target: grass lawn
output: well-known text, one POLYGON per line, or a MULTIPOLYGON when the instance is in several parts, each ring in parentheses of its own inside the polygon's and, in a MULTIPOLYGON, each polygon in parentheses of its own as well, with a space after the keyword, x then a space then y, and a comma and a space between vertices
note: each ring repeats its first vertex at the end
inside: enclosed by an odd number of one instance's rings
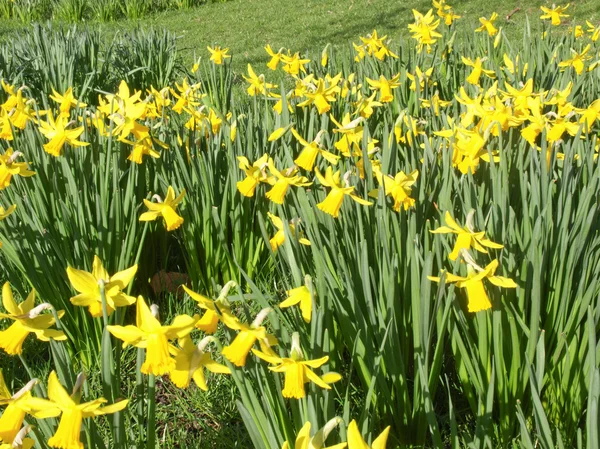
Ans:
MULTIPOLYGON (((237 71, 244 71, 248 62, 254 65, 267 61, 268 57, 263 48, 268 42, 276 50, 282 46, 297 51, 319 52, 328 42, 337 47, 347 47, 350 41, 358 41, 358 36, 367 34, 376 28, 380 34, 386 34, 395 39, 408 36, 407 24, 413 21, 412 8, 425 12, 431 7, 431 2, 420 0, 411 2, 383 0, 309 0, 303 1, 245 0, 233 0, 221 3, 210 3, 193 9, 178 11, 166 11, 139 21, 123 21, 107 24, 91 24, 111 34, 136 27, 166 29, 179 36, 179 49, 186 62, 191 63, 195 56, 207 57, 206 46, 216 44, 230 48, 234 56, 234 66, 237 71)), ((539 26, 540 5, 551 6, 551 2, 510 0, 497 4, 472 0, 458 0, 449 2, 462 17, 458 22, 458 30, 476 28, 480 16, 489 17, 494 10, 500 15, 495 25, 502 26, 510 37, 518 38, 529 16, 535 26, 539 26), (508 21, 507 16, 512 13, 508 21)), ((596 0, 582 0, 571 4, 568 13, 577 19, 577 23, 585 26, 585 18, 595 22, 600 16, 597 11, 600 2, 596 0)), ((12 33, 24 29, 23 25, 13 21, 0 21, 0 35, 5 41, 12 33)), ((566 31, 571 24, 567 19, 561 27, 566 31)))

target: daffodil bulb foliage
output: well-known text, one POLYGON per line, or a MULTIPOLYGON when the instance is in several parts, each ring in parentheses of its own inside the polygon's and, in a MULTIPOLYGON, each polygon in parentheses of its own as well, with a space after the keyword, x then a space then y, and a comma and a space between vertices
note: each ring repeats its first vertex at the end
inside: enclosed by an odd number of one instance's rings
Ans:
POLYGON ((60 383, 56 372, 52 371, 49 376, 48 385, 48 400, 35 415, 39 418, 46 418, 61 417, 56 433, 47 441, 50 447, 61 449, 84 449, 83 444, 80 440, 81 427, 84 419, 115 413, 124 409, 129 401, 125 399, 105 407, 107 400, 103 398, 96 399, 85 403, 81 403, 81 389, 85 380, 84 375, 79 375, 71 396, 60 383))
POLYGON ((429 232, 436 234, 446 234, 450 233, 458 235, 452 252, 448 256, 450 260, 455 261, 462 250, 469 250, 471 247, 479 252, 487 254, 486 248, 498 249, 502 249, 503 245, 493 242, 485 237, 485 231, 474 231, 473 219, 475 210, 471 210, 467 216, 465 226, 460 226, 452 217, 448 211, 445 214, 444 218, 447 226, 442 226, 429 232))
POLYGON ((330 384, 337 382, 341 379, 341 375, 335 372, 329 372, 319 376, 313 372, 311 368, 319 368, 329 360, 328 356, 312 360, 305 360, 300 344, 300 339, 299 335, 296 331, 292 336, 292 346, 290 352, 290 356, 285 358, 279 357, 271 348, 263 348, 263 351, 252 349, 253 353, 258 357, 273 365, 269 369, 278 373, 284 373, 285 377, 285 383, 282 392, 283 397, 288 398, 300 399, 306 397, 305 384, 311 382, 320 387, 327 390, 331 389, 330 384))
POLYGON ((76 306, 81 306, 88 307, 90 314, 94 317, 99 317, 103 315, 103 297, 104 297, 106 312, 109 317, 116 308, 131 305, 136 301, 135 297, 128 295, 122 291, 127 288, 133 279, 136 273, 138 268, 137 264, 125 270, 118 272, 113 275, 109 275, 98 256, 94 256, 91 272, 77 269, 70 267, 67 268, 67 275, 72 286, 79 294, 70 298, 71 303, 76 306))
MULTIPOLYGON (((455 283, 457 287, 466 289, 467 297, 467 307, 469 312, 480 312, 491 308, 492 304, 484 286, 483 280, 485 279, 494 285, 504 288, 516 288, 517 284, 510 278, 494 275, 497 269, 499 264, 496 258, 484 268, 477 265, 468 252, 463 249, 460 254, 465 259, 467 268, 467 276, 464 277, 445 272, 445 283, 455 283)), ((440 282, 440 277, 427 276, 431 281, 440 282)))
MULTIPOLYGON (((61 341, 66 340, 65 332, 49 328, 55 324, 55 316, 52 314, 42 312, 54 309, 49 303, 45 303, 35 306, 35 290, 31 291, 26 300, 18 304, 15 302, 9 282, 7 282, 3 285, 2 292, 2 302, 6 313, 0 313, 0 320, 6 319, 12 321, 11 325, 0 333, 0 348, 10 355, 21 355, 23 343, 30 334, 34 334, 38 340, 47 342, 51 339, 61 341)), ((59 318, 64 315, 64 311, 55 312, 59 318)))
POLYGON ((175 357, 175 366, 170 373, 171 380, 178 388, 187 388, 192 378, 200 390, 208 391, 204 371, 205 369, 213 373, 227 374, 231 373, 230 369, 226 366, 216 362, 212 358, 210 352, 206 351, 206 347, 210 342, 215 341, 214 337, 210 336, 203 338, 196 346, 189 335, 178 340, 179 348, 171 347, 171 351, 175 357))
MULTIPOLYGON (((336 417, 329 421, 311 437, 310 433, 311 429, 311 422, 306 422, 297 435, 294 446, 295 449, 342 449, 346 447, 348 443, 341 443, 326 447, 325 446, 325 442, 329 435, 339 424, 343 422, 342 418, 336 417)), ((283 444, 282 449, 290 449, 290 445, 287 441, 283 444)))
POLYGON ((390 430, 390 426, 386 427, 382 433, 372 442, 371 446, 368 445, 363 438, 358 428, 358 426, 355 420, 352 420, 348 427, 347 434, 348 445, 348 449, 386 449, 387 441, 389 434, 390 430))
POLYGON ((154 202, 144 199, 144 203, 148 210, 141 215, 139 219, 141 221, 153 221, 161 217, 163 218, 168 232, 178 229, 185 220, 177 214, 176 209, 178 205, 184 198, 186 192, 184 188, 176 198, 175 192, 172 186, 169 186, 164 201, 157 195, 152 196, 157 201, 154 202))
POLYGON ((108 326, 109 333, 123 341, 123 347, 130 345, 147 350, 145 360, 140 371, 145 374, 151 374, 159 376, 170 373, 176 366, 176 361, 170 356, 169 340, 181 339, 188 335, 194 328, 199 316, 180 315, 175 317, 171 325, 163 326, 158 319, 158 306, 149 307, 142 296, 138 296, 136 310, 136 325, 118 326, 108 326))
POLYGON ((276 337, 268 333, 266 329, 262 324, 266 317, 273 310, 270 308, 265 308, 260 311, 250 325, 243 323, 236 317, 229 313, 223 313, 222 318, 223 323, 229 328, 233 330, 239 331, 233 341, 222 350, 222 354, 234 365, 240 367, 245 366, 249 352, 258 340, 262 350, 278 343, 276 337))

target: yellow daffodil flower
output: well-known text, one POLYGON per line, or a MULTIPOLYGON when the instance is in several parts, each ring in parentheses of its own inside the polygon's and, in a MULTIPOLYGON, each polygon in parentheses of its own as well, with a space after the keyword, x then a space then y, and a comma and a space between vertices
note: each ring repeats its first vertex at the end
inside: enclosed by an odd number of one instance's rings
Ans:
POLYGON ((312 185, 312 182, 308 181, 308 178, 298 175, 298 167, 292 167, 282 172, 278 171, 271 159, 268 165, 270 171, 276 180, 271 189, 266 193, 266 197, 273 202, 277 204, 283 204, 284 198, 290 186, 303 187, 312 185))
POLYGON ((136 299, 123 292, 132 281, 136 273, 138 268, 137 264, 125 270, 118 272, 111 276, 107 272, 98 256, 94 256, 91 273, 70 267, 67 268, 67 275, 72 286, 79 294, 69 299, 74 306, 81 306, 88 307, 90 314, 94 317, 98 317, 103 316, 101 290, 101 283, 104 289, 107 313, 109 315, 118 307, 124 307, 133 304, 136 299))
POLYGON ((401 74, 397 74, 397 75, 388 80, 384 75, 380 75, 379 80, 374 80, 367 77, 365 78, 367 81, 371 89, 379 91, 379 102, 384 103, 392 102, 394 97, 392 90, 400 86, 399 79, 401 74))
POLYGON ((442 226, 434 230, 430 230, 431 233, 438 234, 442 234, 453 233, 457 235, 457 239, 453 250, 449 256, 450 260, 455 261, 463 249, 468 250, 472 247, 479 252, 487 254, 488 252, 485 248, 501 249, 504 246, 485 238, 485 231, 474 231, 472 222, 475 211, 473 210, 467 215, 466 225, 462 227, 453 219, 448 211, 445 214, 445 222, 447 226, 442 226))
POLYGON ((62 416, 55 434, 47 441, 50 447, 61 449, 83 449, 84 445, 80 440, 80 436, 83 419, 116 413, 124 409, 130 401, 126 399, 107 406, 103 406, 107 401, 103 398, 98 399, 84 403, 79 403, 78 397, 80 396, 79 390, 83 384, 82 375, 79 376, 73 394, 69 394, 59 381, 55 371, 52 371, 49 376, 48 385, 48 405, 37 414, 46 418, 62 416))
POLYGON ((245 366, 248 354, 257 340, 262 348, 266 348, 277 344, 277 339, 273 336, 267 333, 266 328, 261 325, 271 310, 270 308, 265 308, 260 311, 253 322, 249 325, 241 322, 238 318, 225 311, 222 315, 222 322, 229 328, 239 332, 232 342, 222 350, 222 355, 228 359, 234 365, 240 367, 245 366))
MULTIPOLYGON (((185 315, 179 315, 175 317, 171 325, 163 326, 157 318, 142 296, 138 296, 136 310, 136 325, 118 326, 108 326, 109 333, 123 341, 123 348, 129 345, 146 349, 146 357, 140 371, 145 374, 161 375, 168 374, 176 365, 175 360, 170 357, 168 341, 176 338, 180 339, 190 334, 199 318, 197 314, 192 317, 185 315)), ((157 307, 153 306, 153 309, 158 316, 157 307)))
MULTIPOLYGON (((340 443, 326 448, 324 447, 325 441, 333 429, 344 421, 339 417, 335 417, 327 422, 324 427, 317 431, 314 436, 310 437, 311 424, 310 422, 306 422, 299 432, 296 437, 294 448, 297 449, 344 449, 347 445, 347 443, 340 443)), ((291 449, 287 440, 283 445, 281 449, 291 449)))
POLYGON ((165 150, 169 147, 165 143, 153 138, 149 135, 145 135, 145 136, 132 142, 124 138, 123 142, 132 146, 131 152, 127 159, 137 164, 142 164, 144 156, 149 156, 156 159, 160 157, 160 153, 154 149, 154 143, 165 150))
POLYGON ((273 88, 277 88, 277 85, 266 82, 263 74, 257 76, 249 63, 247 68, 249 76, 242 75, 245 80, 250 84, 247 90, 248 95, 252 96, 261 95, 266 95, 269 93, 268 90, 273 88))
POLYGON ((416 10, 412 10, 415 22, 408 25, 409 30, 411 34, 411 37, 417 41, 417 49, 420 54, 425 46, 427 53, 431 53, 431 46, 437 42, 437 39, 443 37, 440 33, 436 31, 440 23, 440 19, 436 20, 431 9, 424 15, 416 10))
POLYGON ((587 31, 590 35, 590 39, 594 42, 596 42, 600 37, 600 26, 594 26, 591 22, 586 20, 586 25, 587 23, 588 29, 587 31))
POLYGON ((289 51, 287 55, 281 55, 281 60, 283 64, 283 70, 290 75, 295 76, 299 75, 300 72, 306 73, 305 67, 310 61, 310 59, 302 59, 297 51, 293 56, 289 51))
POLYGON ((374 91, 372 95, 368 97, 363 97, 361 93, 356 104, 356 113, 365 118, 369 118, 373 113, 375 107, 380 107, 384 104, 375 100, 378 92, 374 91))
MULTIPOLYGON (((390 196, 394 199, 394 204, 393 208, 396 212, 400 211, 401 205, 405 211, 414 206, 415 200, 410 197, 412 191, 412 187, 417 180, 419 174, 418 170, 415 170, 408 175, 401 171, 394 177, 382 174, 380 169, 374 167, 374 174, 380 186, 383 187, 385 195, 390 196)), ((378 189, 369 192, 369 196, 376 198, 378 194, 378 189)))
POLYGON ((281 60, 282 53, 283 49, 281 49, 276 53, 273 51, 270 45, 268 45, 264 47, 267 52, 271 58, 271 59, 267 65, 268 68, 272 70, 276 70, 281 60))
POLYGON ((347 435, 348 443, 348 449, 386 449, 387 440, 390 430, 390 426, 387 426, 384 430, 373 442, 370 447, 364 440, 358 428, 358 426, 355 420, 352 420, 348 427, 347 435))
MULTIPOLYGON (((445 273, 445 281, 447 284, 452 283, 456 283, 457 287, 466 289, 467 293, 468 309, 469 312, 477 312, 489 309, 493 306, 484 288, 483 279, 486 279, 493 284, 499 287, 508 288, 516 288, 517 284, 512 279, 500 276, 493 275, 498 267, 498 261, 495 259, 484 268, 478 267, 475 263, 471 261, 467 263, 467 269, 468 273, 466 277, 462 277, 449 273, 445 273)), ((435 282, 441 282, 439 277, 428 276, 428 279, 435 282)), ((463 255, 469 253, 463 252, 463 255)), ((469 260, 471 256, 467 256, 469 260)))
POLYGON ((269 348, 267 351, 261 351, 254 349, 251 351, 259 358, 275 366, 269 367, 271 371, 285 374, 285 379, 284 388, 282 394, 284 398, 289 398, 300 399, 306 397, 305 384, 311 382, 322 388, 328 390, 332 388, 328 385, 340 381, 341 377, 338 373, 333 372, 329 372, 320 377, 313 372, 311 368, 318 368, 327 363, 329 357, 325 356, 318 359, 310 360, 305 360, 300 344, 299 334, 295 331, 292 336, 292 345, 289 358, 282 358, 269 348))
POLYGON ((186 336, 178 340, 179 345, 182 349, 171 347, 175 360, 175 367, 171 370, 170 375, 171 381, 179 388, 187 388, 192 379, 201 390, 208 391, 204 371, 205 367, 209 372, 224 374, 231 374, 231 370, 227 367, 214 361, 211 357, 210 353, 205 351, 207 344, 214 340, 214 337, 206 337, 200 341, 198 345, 194 344, 190 336, 186 336))
POLYGON ((230 307, 226 297, 230 289, 235 285, 235 281, 229 281, 222 289, 217 300, 214 301, 202 295, 191 290, 184 285, 182 286, 184 290, 193 300, 197 302, 200 308, 206 311, 196 324, 195 327, 207 333, 212 334, 216 332, 218 323, 221 316, 221 311, 230 312, 230 307))
POLYGON ((148 211, 142 214, 139 219, 141 221, 153 221, 162 216, 166 225, 167 231, 172 231, 178 229, 185 220, 177 214, 176 209, 177 205, 182 201, 186 192, 184 188, 176 198, 173 187, 169 185, 164 202, 157 197, 158 202, 157 203, 144 199, 144 203, 148 209, 148 211))
POLYGON ((494 36, 498 33, 498 29, 494 25, 494 23, 498 17, 498 14, 495 12, 493 12, 489 20, 484 17, 479 17, 479 21, 482 25, 474 31, 477 32, 483 32, 483 31, 487 32, 489 36, 494 36))
MULTIPOLYGON (((37 339, 46 342, 51 339, 59 341, 63 341, 67 339, 63 331, 48 328, 55 324, 55 317, 51 314, 41 314, 46 310, 52 309, 51 304, 45 303, 35 306, 35 290, 31 291, 26 300, 19 304, 15 302, 9 282, 7 282, 3 285, 2 292, 2 302, 6 313, 0 313, 0 319, 8 319, 13 321, 12 325, 0 332, 0 348, 10 355, 20 355, 22 352, 22 345, 31 332, 35 335, 37 339)), ((64 311, 57 311, 58 318, 63 317, 64 311)))
POLYGON ((363 199, 354 194, 355 187, 349 185, 348 178, 350 172, 347 172, 344 177, 345 187, 341 183, 341 175, 340 171, 333 173, 332 167, 328 167, 324 177, 317 167, 315 173, 319 181, 323 186, 330 187, 331 189, 324 201, 316 205, 319 209, 337 219, 344 197, 349 196, 355 201, 362 205, 371 206, 372 202, 363 199))
POLYGON ((578 76, 584 71, 585 62, 592 58, 587 54, 592 46, 589 44, 579 53, 572 49, 571 50, 571 59, 566 60, 559 63, 558 66, 564 69, 569 67, 573 67, 578 76))
POLYGON ((540 6, 540 8, 544 14, 539 17, 543 20, 550 19, 553 26, 557 26, 561 24, 561 18, 570 17, 564 12, 570 7, 570 3, 564 6, 555 6, 555 5, 551 8, 540 6))
POLYGON ((266 169, 268 166, 270 160, 269 155, 265 154, 251 165, 247 158, 243 156, 238 156, 237 158, 239 162, 239 168, 245 172, 246 176, 244 180, 237 182, 237 190, 243 195, 247 197, 253 197, 257 186, 262 182, 265 183, 272 184, 276 181, 267 173, 266 169))
POLYGON ((17 434, 12 441, 8 441, 4 443, 0 443, 0 449, 32 449, 35 444, 35 441, 25 436, 33 429, 29 424, 20 430, 17 434))
POLYGON ((52 89, 52 95, 49 96, 50 98, 59 104, 60 115, 68 117, 72 108, 83 108, 88 105, 77 100, 74 96, 73 91, 70 86, 63 95, 59 94, 56 90, 52 89))
POLYGON ((46 152, 56 157, 61 156, 65 143, 75 147, 82 147, 90 144, 76 139, 85 131, 83 126, 71 129, 67 129, 73 122, 69 122, 68 116, 59 115, 55 120, 51 111, 47 111, 47 121, 39 120, 39 131, 50 141, 43 146, 46 152))
POLYGON ((473 69, 469 76, 467 77, 466 81, 474 85, 480 86, 479 81, 482 74, 492 79, 496 76, 494 70, 487 70, 482 67, 482 65, 486 58, 481 58, 477 57, 474 61, 469 58, 462 57, 462 62, 466 65, 472 67, 473 69))
POLYGON ((303 148, 299 155, 294 161, 299 167, 308 171, 312 171, 316 161, 317 155, 321 155, 330 163, 335 165, 339 160, 339 156, 320 148, 320 143, 321 137, 324 131, 320 131, 311 143, 307 142, 293 127, 291 131, 294 136, 302 146, 303 148))
MULTIPOLYGON (((273 224, 277 230, 275 234, 270 240, 270 244, 272 251, 276 251, 285 241, 284 225, 282 219, 268 212, 267 214, 273 224)), ((306 246, 310 246, 311 244, 309 240, 303 237, 301 233, 297 234, 296 227, 298 222, 293 220, 288 224, 291 236, 294 237, 298 237, 298 242, 306 246)))
POLYGON ((286 291, 287 297, 284 301, 279 304, 279 307, 284 308, 290 307, 299 304, 303 319, 306 323, 310 323, 312 315, 313 304, 313 300, 310 289, 311 283, 311 279, 309 275, 305 275, 305 282, 302 286, 286 291))
POLYGON ((222 65, 227 58, 231 58, 231 56, 227 54, 229 52, 229 48, 222 48, 217 45, 212 48, 208 45, 207 48, 210 54, 211 54, 210 59, 216 65, 222 65))
POLYGON ((319 79, 316 86, 313 91, 306 91, 305 94, 306 100, 298 104, 299 107, 305 107, 314 104, 317 108, 319 114, 323 114, 327 112, 331 109, 330 103, 336 101, 336 94, 339 89, 337 83, 341 77, 341 73, 334 78, 332 83, 330 83, 328 87, 325 87, 325 82, 323 79, 319 79))
POLYGON ((36 173, 28 169, 28 164, 25 162, 16 162, 17 158, 23 155, 20 151, 13 152, 12 148, 8 148, 4 154, 0 155, 0 190, 7 188, 9 186, 13 176, 31 177, 36 173))

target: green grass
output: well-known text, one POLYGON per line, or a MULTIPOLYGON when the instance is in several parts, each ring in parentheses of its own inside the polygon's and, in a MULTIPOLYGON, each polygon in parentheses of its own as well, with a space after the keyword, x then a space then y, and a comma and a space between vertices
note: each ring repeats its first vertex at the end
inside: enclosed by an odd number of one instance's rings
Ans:
MULTIPOLYGON (((179 35, 179 49, 187 64, 191 64, 196 56, 209 57, 205 46, 216 44, 229 47, 234 56, 234 70, 244 71, 247 64, 257 65, 267 61, 268 56, 262 47, 269 42, 274 49, 284 47, 299 51, 320 51, 328 42, 336 47, 348 47, 350 41, 358 41, 358 36, 367 34, 376 28, 380 34, 388 34, 390 38, 408 37, 407 24, 413 21, 412 8, 425 12, 431 7, 431 2, 421 0, 409 2, 382 0, 311 0, 301 1, 247 0, 234 0, 221 3, 211 3, 187 10, 161 12, 140 21, 124 21, 108 24, 91 24, 92 27, 99 27, 109 35, 137 27, 165 29, 179 35)), ((458 0, 449 2, 462 17, 458 22, 458 30, 468 30, 478 25, 478 17, 484 16, 489 17, 495 10, 498 14, 497 26, 502 26, 509 36, 520 36, 528 16, 535 22, 540 15, 539 5, 551 6, 551 2, 539 1, 509 0, 496 5, 475 0, 458 0), (508 21, 506 16, 518 8, 508 21)), ((598 20, 598 0, 583 0, 569 7, 570 16, 577 19, 577 24, 585 25, 584 19, 598 20)), ((2 20, 0 24, 0 38, 8 39, 12 33, 21 31, 25 26, 12 21, 2 20)), ((561 27, 566 31, 571 24, 567 19, 561 27)))

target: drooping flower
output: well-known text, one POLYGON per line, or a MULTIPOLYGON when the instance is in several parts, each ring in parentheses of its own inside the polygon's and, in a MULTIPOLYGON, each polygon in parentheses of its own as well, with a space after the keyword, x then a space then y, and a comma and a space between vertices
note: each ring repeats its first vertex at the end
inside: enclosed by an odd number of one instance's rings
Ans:
POLYGON ((214 301, 202 295, 191 290, 184 285, 182 286, 185 291, 193 300, 197 302, 200 308, 206 311, 204 314, 196 324, 196 328, 201 330, 207 333, 212 334, 216 332, 218 323, 221 316, 221 311, 230 312, 230 307, 226 298, 230 289, 236 285, 234 281, 228 281, 222 289, 218 298, 214 301))
POLYGON ((0 155, 0 190, 7 188, 9 186, 13 176, 31 177, 36 173, 28 169, 28 164, 25 162, 16 162, 17 158, 23 155, 20 151, 13 152, 12 148, 8 148, 4 154, 0 155))
POLYGON ((317 204, 317 207, 324 212, 325 212, 337 219, 344 197, 348 196, 360 204, 368 206, 372 205, 372 202, 363 199, 354 194, 355 187, 349 185, 348 178, 350 171, 344 177, 345 187, 341 182, 341 175, 340 171, 333 173, 332 167, 328 167, 324 177, 317 167, 315 173, 319 182, 324 186, 332 188, 323 202, 317 204))
MULTIPOLYGON (((136 325, 118 326, 108 326, 109 333, 123 341, 123 348, 129 345, 146 349, 146 357, 140 371, 145 374, 162 375, 169 373, 175 366, 175 360, 170 357, 168 341, 176 338, 181 339, 190 333, 199 319, 198 314, 191 317, 187 315, 179 315, 175 317, 171 325, 163 326, 145 301, 141 295, 137 298, 136 314, 136 325)), ((153 306, 153 310, 157 311, 157 307, 153 306)))
MULTIPOLYGON (((270 239, 270 243, 272 251, 276 251, 285 241, 284 225, 282 219, 268 212, 267 214, 273 224, 277 230, 276 234, 270 239)), ((302 236, 303 235, 296 230, 297 225, 297 221, 293 220, 288 224, 291 236, 298 238, 298 242, 304 245, 309 246, 311 245, 310 241, 302 236)))
POLYGON ((300 308, 303 318, 306 323, 310 323, 312 315, 313 303, 313 299, 311 293, 311 279, 309 275, 306 275, 304 285, 287 291, 286 290, 287 298, 278 305, 282 308, 285 308, 300 304, 300 308))
POLYGON ((294 136, 303 147, 300 153, 294 161, 298 166, 308 171, 312 171, 318 155, 320 155, 332 164, 338 164, 339 156, 321 148, 320 143, 321 137, 324 131, 320 131, 312 142, 307 141, 292 127, 291 131, 294 136))
POLYGON ((264 47, 267 52, 271 58, 271 59, 267 65, 268 68, 272 70, 276 70, 281 60, 282 53, 283 49, 281 49, 276 53, 272 50, 271 46, 269 44, 264 47))
POLYGON ((283 397, 288 398, 300 399, 306 397, 305 384, 311 382, 320 387, 328 390, 332 388, 329 385, 340 380, 341 376, 337 373, 333 372, 328 372, 322 376, 319 376, 313 372, 311 368, 318 368, 327 363, 329 357, 325 356, 318 359, 310 360, 305 360, 300 344, 299 334, 295 331, 292 336, 292 345, 289 358, 280 358, 271 348, 263 348, 263 351, 252 349, 253 354, 274 366, 268 367, 272 371, 285 374, 285 379, 284 388, 282 392, 283 397))
POLYGON ((75 98, 72 87, 69 87, 63 95, 59 94, 56 90, 52 89, 52 95, 49 96, 50 98, 59 104, 60 115, 68 117, 72 108, 83 108, 87 106, 85 103, 81 102, 75 98))
POLYGON ((273 184, 275 180, 272 176, 269 175, 266 169, 270 160, 269 155, 265 154, 257 160, 252 165, 245 156, 238 156, 237 158, 239 162, 239 168, 245 172, 246 177, 243 181, 238 181, 236 185, 239 192, 246 197, 253 197, 257 186, 261 183, 273 184))
POLYGON ((483 62, 487 59, 477 57, 474 61, 469 58, 462 57, 462 61, 464 64, 473 68, 471 74, 467 77, 466 81, 474 85, 480 86, 480 78, 482 74, 492 79, 496 76, 494 70, 487 70, 483 68, 483 62))
POLYGON ((490 36, 494 36, 498 33, 498 29, 494 25, 494 23, 498 17, 498 14, 495 12, 493 12, 489 20, 484 17, 479 17, 479 21, 482 25, 474 31, 477 32, 483 32, 483 31, 487 32, 490 36))
POLYGON ((269 163, 269 169, 276 180, 271 189, 266 194, 267 198, 277 204, 283 204, 284 198, 290 186, 300 187, 304 187, 312 185, 312 182, 308 181, 308 178, 298 175, 298 167, 293 167, 289 168, 282 172, 279 171, 275 166, 272 160, 269 163))
POLYGON ((12 441, 8 441, 4 443, 0 443, 0 449, 32 449, 36 442, 30 438, 25 437, 31 430, 32 428, 29 424, 20 430, 17 434, 12 441))
POLYGON ((262 324, 267 315, 271 310, 269 307, 261 310, 250 325, 243 323, 237 318, 229 313, 222 313, 222 322, 229 328, 239 332, 232 342, 222 350, 222 354, 233 364, 239 367, 245 366, 247 357, 255 342, 258 341, 262 348, 277 344, 277 338, 269 334, 262 324))
POLYGON ((485 231, 478 232, 473 229, 473 218, 475 211, 471 210, 467 217, 466 224, 463 228, 453 219, 448 211, 445 214, 445 222, 447 226, 442 226, 429 232, 436 234, 441 234, 452 233, 457 234, 457 239, 453 251, 449 254, 449 259, 453 261, 457 259, 462 250, 468 250, 472 247, 479 252, 487 254, 488 252, 485 248, 501 249, 504 246, 485 238, 485 231))
POLYGON ((185 195, 186 192, 184 188, 176 198, 173 187, 169 185, 164 202, 159 198, 157 203, 144 199, 144 203, 148 209, 148 211, 142 214, 139 219, 141 221, 153 221, 162 216, 165 222, 167 231, 172 231, 178 229, 185 220, 177 214, 176 209, 177 205, 181 202, 185 195))
POLYGON ((137 264, 125 270, 118 272, 111 276, 104 267, 100 259, 96 254, 92 264, 92 271, 88 272, 70 267, 67 268, 67 275, 73 287, 79 294, 69 299, 74 306, 81 306, 88 307, 90 314, 94 317, 98 317, 103 316, 101 290, 101 283, 104 290, 107 313, 109 316, 118 307, 124 307, 133 304, 136 298, 123 292, 133 280, 138 268, 137 264))
MULTIPOLYGON (((35 306, 35 290, 31 291, 26 300, 19 304, 15 302, 9 282, 7 282, 3 285, 2 292, 2 300, 6 313, 0 313, 0 319, 8 319, 14 322, 6 329, 0 332, 0 348, 10 355, 18 355, 22 353, 22 346, 25 340, 31 333, 35 334, 36 338, 46 342, 51 339, 64 342, 67 338, 63 331, 48 328, 55 324, 55 317, 51 314, 41 314, 46 310, 52 309, 51 304, 45 303, 35 306)), ((58 318, 63 317, 64 311, 57 311, 58 318)))
POLYGON ((371 89, 379 92, 379 102, 384 103, 392 102, 394 97, 392 90, 400 86, 399 79, 401 74, 398 74, 392 78, 388 80, 384 75, 380 75, 379 80, 375 80, 365 77, 371 89))
MULTIPOLYGON (((456 283, 457 287, 466 289, 467 293, 467 306, 469 312, 477 312, 490 309, 492 304, 484 287, 483 279, 487 279, 491 283, 499 287, 508 288, 516 288, 517 284, 512 279, 500 276, 495 276, 495 272, 498 267, 498 262, 496 258, 484 268, 477 266, 469 256, 465 256, 467 263, 467 276, 463 277, 445 272, 445 281, 447 284, 452 283, 456 283)), ((428 276, 428 279, 435 282, 440 282, 440 277, 428 276)), ((463 256, 468 253, 463 250, 463 256)))
POLYGON ((361 435, 357 424, 355 420, 352 420, 348 427, 347 435, 348 443, 348 449, 386 449, 387 440, 390 430, 390 426, 387 426, 379 436, 373 441, 370 447, 364 440, 361 435))
POLYGON ((85 131, 83 126, 71 129, 67 129, 74 121, 69 121, 69 117, 65 115, 59 115, 55 120, 51 111, 49 110, 46 115, 47 121, 39 120, 40 125, 39 130, 50 141, 43 146, 46 152, 56 157, 61 156, 65 143, 75 147, 81 147, 89 145, 89 143, 78 140, 78 137, 85 131))
POLYGON ((249 96, 265 95, 269 94, 269 89, 277 88, 277 85, 266 82, 263 74, 257 76, 249 63, 247 68, 249 76, 242 75, 245 80, 250 84, 247 89, 247 92, 249 96))
POLYGON ((178 341, 180 348, 170 348, 175 358, 175 366, 170 373, 170 377, 173 383, 179 388, 187 388, 192 379, 201 390, 208 391, 204 373, 205 367, 209 372, 224 374, 232 373, 228 367, 218 363, 213 360, 210 353, 205 351, 207 344, 214 340, 214 337, 206 337, 200 341, 196 346, 188 334, 187 335, 178 341))
POLYGON ((571 49, 571 58, 566 60, 559 63, 558 66, 564 69, 569 67, 573 67, 578 76, 583 72, 585 66, 585 62, 592 58, 587 54, 592 46, 589 43, 579 54, 576 50, 571 49))
MULTIPOLYGON (((388 175, 384 175, 379 168, 374 168, 374 173, 379 184, 384 190, 386 196, 391 196, 394 200, 394 204, 393 209, 399 213, 401 205, 406 210, 414 206, 415 200, 410 197, 412 191, 412 187, 417 180, 419 173, 417 169, 407 175, 402 171, 398 172, 395 177, 388 175)), ((377 189, 373 190, 375 191, 369 192, 369 196, 373 197, 377 197, 378 193, 377 189)))

